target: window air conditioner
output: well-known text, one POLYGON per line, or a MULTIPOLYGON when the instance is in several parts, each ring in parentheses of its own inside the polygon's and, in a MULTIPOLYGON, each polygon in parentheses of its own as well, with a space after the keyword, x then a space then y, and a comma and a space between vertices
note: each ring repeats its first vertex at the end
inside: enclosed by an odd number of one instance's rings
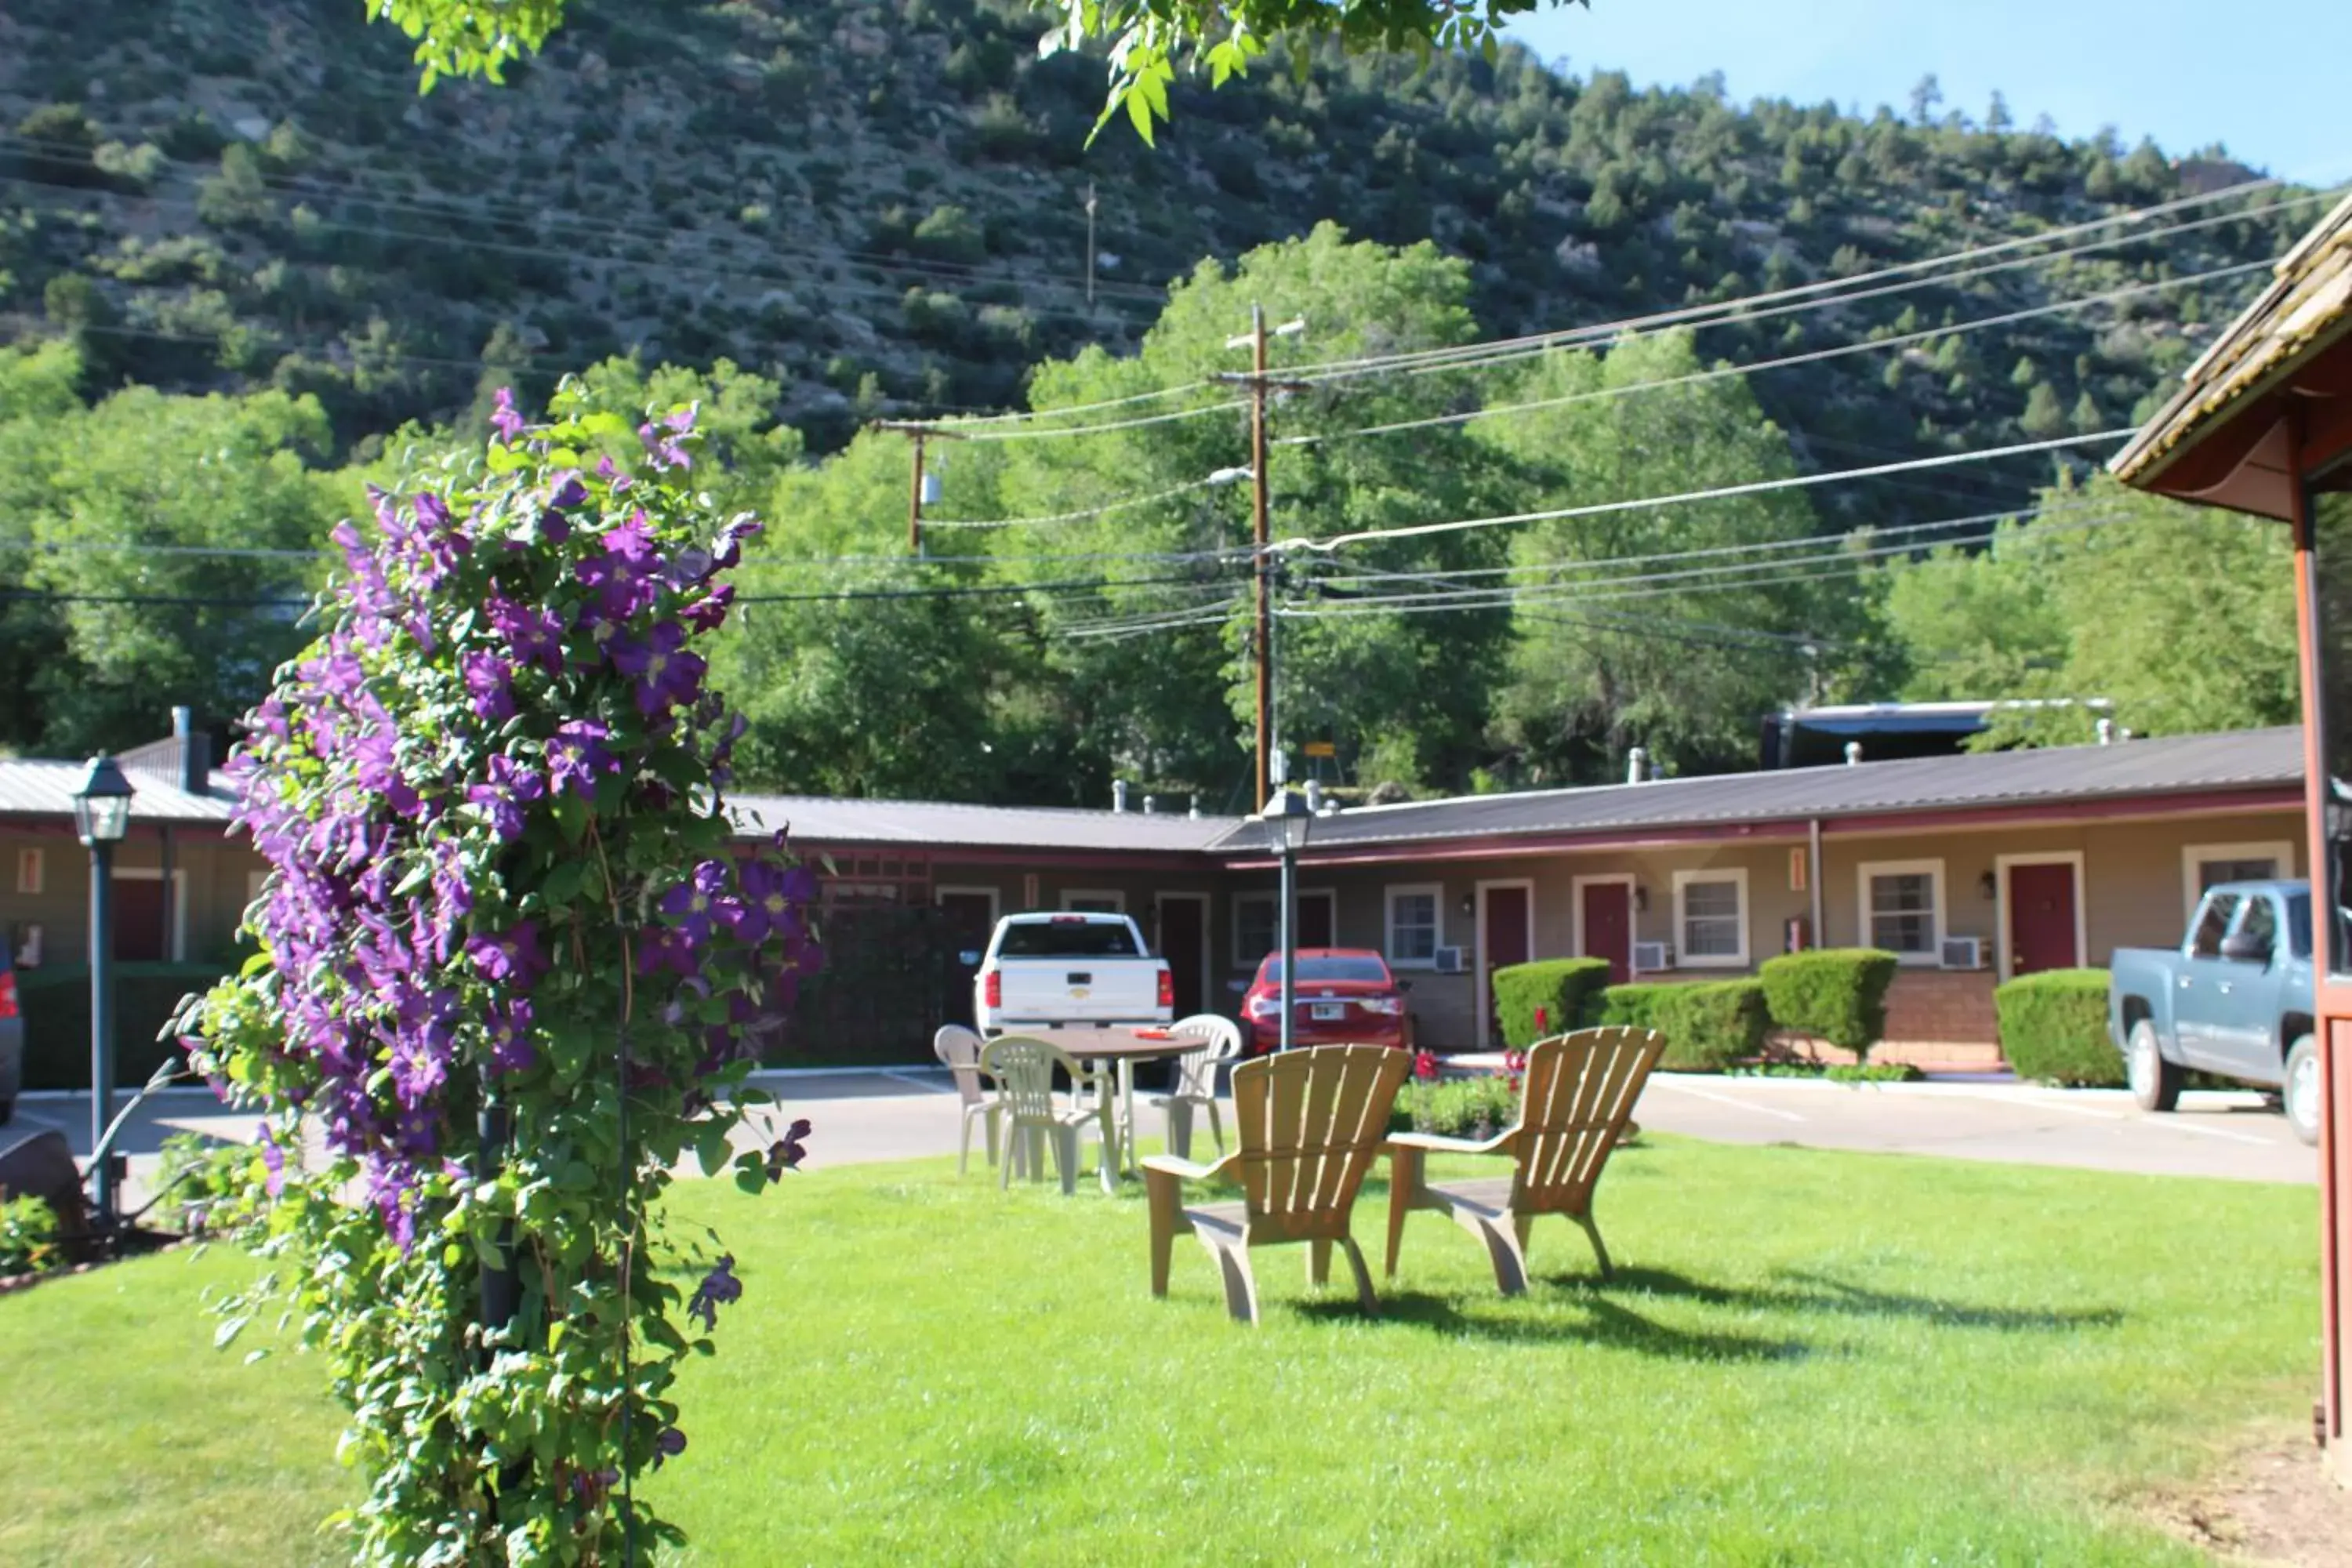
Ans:
POLYGON ((1674 966, 1672 944, 1661 942, 1636 942, 1633 949, 1633 967, 1635 973, 1654 973, 1671 970, 1674 966))
POLYGON ((1983 946, 1981 939, 1971 937, 1947 937, 1942 942, 1940 951, 1940 966, 1947 970, 1979 970, 1984 967, 1983 946))
POLYGON ((1443 973, 1461 973, 1465 972, 1465 949, 1459 946, 1440 946, 1435 949, 1433 954, 1433 966, 1436 972, 1443 973))

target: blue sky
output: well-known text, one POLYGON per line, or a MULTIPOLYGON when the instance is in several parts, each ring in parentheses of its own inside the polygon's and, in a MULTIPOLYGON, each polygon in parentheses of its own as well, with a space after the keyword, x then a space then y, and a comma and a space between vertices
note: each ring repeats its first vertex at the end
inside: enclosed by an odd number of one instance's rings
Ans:
POLYGON ((1905 110, 1913 85, 1930 71, 1937 76, 1946 102, 1980 121, 1997 88, 2021 128, 2046 111, 2070 138, 2114 124, 2129 143, 2147 133, 2173 156, 2221 141, 2239 160, 2289 178, 2322 184, 2352 178, 2352 119, 2345 115, 2347 60, 2352 60, 2352 0, 1594 0, 1540 12, 1512 27, 1510 36, 1580 77, 1599 68, 1623 69, 1638 83, 1685 84, 1719 68, 1736 102, 1766 96, 1905 110))

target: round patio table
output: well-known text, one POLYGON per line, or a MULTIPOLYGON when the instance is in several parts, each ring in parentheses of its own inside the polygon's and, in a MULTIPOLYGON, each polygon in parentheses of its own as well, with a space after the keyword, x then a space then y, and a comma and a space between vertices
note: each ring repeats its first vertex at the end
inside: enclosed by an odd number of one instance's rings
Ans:
POLYGON ((1090 1067, 1099 1093, 1115 1093, 1115 1117, 1120 1148, 1117 1159, 1127 1174, 1139 1174, 1139 1165, 1135 1154, 1135 1121, 1133 1103, 1133 1067, 1136 1063, 1175 1058, 1203 1047, 1205 1040, 1174 1035, 1162 1026, 1074 1026, 1006 1030, 1053 1044, 1090 1067), (1115 1077, 1105 1077, 1107 1069, 1115 1069, 1115 1077))

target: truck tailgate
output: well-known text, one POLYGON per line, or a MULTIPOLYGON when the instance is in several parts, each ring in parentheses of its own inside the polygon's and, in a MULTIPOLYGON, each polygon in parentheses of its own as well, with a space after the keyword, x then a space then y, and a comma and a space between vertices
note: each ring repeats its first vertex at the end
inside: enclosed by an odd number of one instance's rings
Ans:
POLYGON ((1160 1013, 1158 1003, 1159 961, 1147 957, 999 959, 1003 1000, 996 1013, 1002 1026, 1010 1026, 1024 1022, 1103 1023, 1155 1019, 1160 1013))

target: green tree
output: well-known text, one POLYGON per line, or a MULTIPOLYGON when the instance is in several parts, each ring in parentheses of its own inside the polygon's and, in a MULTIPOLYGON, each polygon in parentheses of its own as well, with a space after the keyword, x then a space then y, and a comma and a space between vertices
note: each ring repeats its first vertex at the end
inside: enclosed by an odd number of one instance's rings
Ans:
POLYGON ((153 739, 173 703, 186 703, 212 719, 243 712, 267 688, 275 667, 307 640, 296 616, 323 574, 322 549, 332 523, 362 502, 355 485, 305 464, 329 450, 330 428, 317 402, 268 392, 240 398, 171 396, 133 387, 52 424, 26 483, 30 540, 40 548, 27 576, 30 589, 51 597, 62 643, 32 682, 45 713, 41 750, 69 756, 153 739))
POLYGON ((2067 705, 2002 712, 1980 745, 2075 742, 2089 739, 2095 713, 2083 702, 2104 698, 2120 723, 2143 735, 2199 732, 2294 722, 2299 713, 2291 557, 2286 531, 2272 523, 2144 495, 2098 475, 2081 487, 2063 484, 2044 493, 2039 519, 2002 528, 1990 549, 1971 552, 1949 547, 1886 569, 1885 619, 1912 667, 1905 695, 1917 700, 2058 699, 2067 705))
MULTIPOLYGON (((1819 552, 1759 552, 1746 547, 1811 539, 1818 524, 1801 492, 1781 491, 1686 505, 1535 522, 1515 531, 1511 556, 1517 593, 1510 687, 1502 702, 1501 733, 1539 779, 1567 781, 1616 777, 1625 749, 1637 743, 1680 771, 1709 771, 1749 763, 1759 715, 1834 679, 1857 617, 1851 605, 1855 574, 1836 563, 1790 567, 1780 563, 1819 552)), ((1480 435, 1526 467, 1530 510, 1556 510, 1788 477, 1797 472, 1787 441, 1738 377, 1667 385, 1705 370, 1686 331, 1631 340, 1602 355, 1580 352, 1547 354, 1504 402, 1553 403, 1554 406, 1479 421, 1480 435)))

